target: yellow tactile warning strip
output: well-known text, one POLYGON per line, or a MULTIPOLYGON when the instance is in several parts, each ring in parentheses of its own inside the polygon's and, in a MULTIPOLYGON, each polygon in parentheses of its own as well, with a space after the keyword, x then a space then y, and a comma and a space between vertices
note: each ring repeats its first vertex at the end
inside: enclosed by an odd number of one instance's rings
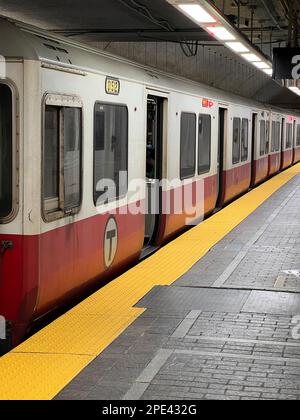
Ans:
POLYGON ((167 245, 152 256, 113 281, 69 311, 8 354, 0 359, 0 399, 51 399, 126 329, 145 310, 132 307, 156 285, 170 285, 186 272, 217 243, 256 209, 276 191, 300 172, 300 163, 273 178, 233 203, 221 211, 167 245))

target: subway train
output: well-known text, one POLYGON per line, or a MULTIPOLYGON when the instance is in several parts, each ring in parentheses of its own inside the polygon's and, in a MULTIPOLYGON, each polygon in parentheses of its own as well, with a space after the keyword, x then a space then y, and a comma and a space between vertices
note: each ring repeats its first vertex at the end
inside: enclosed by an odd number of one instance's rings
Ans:
POLYGON ((0 317, 6 324, 6 334, 1 337, 2 348, 6 350, 18 344, 36 323, 57 309, 96 288, 158 248, 187 228, 187 219, 191 220, 191 209, 184 205, 180 213, 172 203, 165 212, 165 202, 173 203, 178 191, 192 190, 191 207, 197 210, 197 219, 207 217, 265 180, 300 160, 300 116, 143 66, 17 22, 0 19, 1 78, 0 83, 0 317), (142 186, 133 193, 129 188, 137 179, 142 186), (111 181, 114 189, 102 184, 103 179, 111 181), (132 211, 131 207, 143 208, 147 211, 132 211))

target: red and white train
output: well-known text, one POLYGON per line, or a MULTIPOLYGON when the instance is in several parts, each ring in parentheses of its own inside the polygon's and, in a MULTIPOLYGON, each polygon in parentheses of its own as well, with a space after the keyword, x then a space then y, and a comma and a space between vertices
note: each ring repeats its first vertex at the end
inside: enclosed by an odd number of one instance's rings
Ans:
MULTIPOLYGON (((0 20, 0 54, 6 59, 6 77, 0 81, 0 314, 7 322, 6 347, 16 345, 37 320, 139 260, 141 254, 160 246, 186 227, 186 213, 144 214, 127 211, 129 205, 143 203, 155 179, 179 180, 182 186, 204 185, 204 201, 193 204, 202 209, 203 216, 207 216, 266 179, 300 160, 300 117, 277 109, 148 68, 21 24, 0 20), (96 184, 103 178, 117 181, 115 195, 104 201, 96 184), (129 193, 126 182, 118 182, 119 172, 127 173, 128 183, 141 178, 145 184, 137 196, 129 193)), ((159 190, 160 210, 165 201, 176 194, 175 186, 159 190)))

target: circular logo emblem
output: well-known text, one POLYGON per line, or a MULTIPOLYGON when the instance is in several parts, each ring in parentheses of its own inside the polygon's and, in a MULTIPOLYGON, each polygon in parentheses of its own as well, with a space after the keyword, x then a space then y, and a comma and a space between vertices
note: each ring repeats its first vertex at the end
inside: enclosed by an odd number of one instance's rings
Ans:
POLYGON ((118 243, 118 231, 116 222, 114 217, 110 217, 108 221, 105 229, 104 244, 104 262, 107 269, 111 266, 113 262, 116 255, 118 243))

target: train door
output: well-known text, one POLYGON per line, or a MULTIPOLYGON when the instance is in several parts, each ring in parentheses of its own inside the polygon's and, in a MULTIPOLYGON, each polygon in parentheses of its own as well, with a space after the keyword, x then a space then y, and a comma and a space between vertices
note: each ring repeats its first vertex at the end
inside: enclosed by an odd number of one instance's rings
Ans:
POLYGON ((147 100, 147 123, 146 146, 146 203, 145 226, 144 248, 147 248, 155 246, 155 241, 158 230, 161 212, 161 191, 160 184, 163 174, 163 158, 164 120, 166 109, 165 104, 167 103, 167 99, 162 97, 152 95, 148 95, 147 100))
POLYGON ((251 157, 252 155, 251 162, 251 187, 255 185, 256 169, 255 165, 256 155, 257 134, 258 120, 258 114, 253 112, 252 117, 252 134, 251 153, 251 157))
POLYGON ((217 169, 218 195, 216 208, 218 209, 222 207, 223 203, 224 189, 224 162, 225 146, 227 130, 227 118, 228 110, 225 108, 219 108, 219 116, 218 139, 218 150, 217 169))

